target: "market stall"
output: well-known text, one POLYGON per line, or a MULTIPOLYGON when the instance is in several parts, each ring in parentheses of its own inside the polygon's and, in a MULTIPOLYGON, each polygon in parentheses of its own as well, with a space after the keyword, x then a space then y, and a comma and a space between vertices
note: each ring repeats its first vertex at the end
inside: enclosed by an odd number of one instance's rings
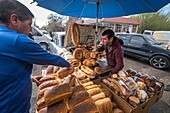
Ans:
POLYGON ((37 112, 40 113, 147 113, 150 107, 162 97, 163 92, 164 84, 159 81, 153 76, 148 75, 137 71, 132 69, 122 70, 115 74, 110 74, 112 67, 108 66, 106 61, 104 57, 105 53, 95 52, 93 44, 80 44, 80 36, 78 26, 74 23, 71 30, 72 34, 71 39, 75 47, 69 55, 70 56, 68 59, 68 53, 66 51, 62 52, 64 58, 67 59, 74 68, 75 69, 73 73, 70 73, 70 70, 67 68, 63 68, 55 66, 47 66, 42 69, 42 74, 44 77, 38 82, 42 83, 38 86, 37 103, 37 112))

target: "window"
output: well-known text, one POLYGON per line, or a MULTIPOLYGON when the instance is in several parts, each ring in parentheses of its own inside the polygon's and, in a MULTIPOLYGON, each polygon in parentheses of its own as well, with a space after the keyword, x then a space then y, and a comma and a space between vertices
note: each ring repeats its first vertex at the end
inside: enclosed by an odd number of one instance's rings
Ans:
POLYGON ((133 25, 132 32, 135 33, 136 33, 137 27, 137 25, 133 25))
POLYGON ((122 35, 117 37, 119 37, 119 38, 123 40, 124 44, 124 45, 128 45, 130 37, 130 35, 122 35))
POLYGON ((141 47, 144 46, 142 45, 146 43, 146 42, 143 38, 142 36, 132 36, 130 43, 131 43, 131 46, 137 47, 141 47))
POLYGON ((120 24, 116 24, 115 31, 116 32, 121 32, 122 28, 122 25, 120 24))

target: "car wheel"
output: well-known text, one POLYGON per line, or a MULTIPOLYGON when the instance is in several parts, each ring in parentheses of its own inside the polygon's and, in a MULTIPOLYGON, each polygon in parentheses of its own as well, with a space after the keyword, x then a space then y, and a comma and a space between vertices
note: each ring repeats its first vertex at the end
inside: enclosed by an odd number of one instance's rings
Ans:
POLYGON ((150 64, 154 67, 160 69, 164 69, 168 68, 170 63, 168 59, 167 58, 163 56, 157 55, 158 56, 153 56, 150 60, 150 64))
POLYGON ((48 44, 44 43, 40 43, 41 47, 42 47, 46 50, 48 50, 48 44))

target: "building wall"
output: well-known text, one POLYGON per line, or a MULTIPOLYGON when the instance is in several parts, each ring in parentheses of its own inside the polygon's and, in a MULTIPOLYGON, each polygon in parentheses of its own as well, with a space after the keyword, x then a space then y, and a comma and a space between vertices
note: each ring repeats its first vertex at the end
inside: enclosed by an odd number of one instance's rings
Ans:
POLYGON ((128 29, 130 33, 137 33, 138 27, 138 25, 131 24, 117 23, 103 22, 100 23, 102 24, 100 25, 105 26, 109 28, 113 29, 114 32, 125 32, 125 29, 128 29))

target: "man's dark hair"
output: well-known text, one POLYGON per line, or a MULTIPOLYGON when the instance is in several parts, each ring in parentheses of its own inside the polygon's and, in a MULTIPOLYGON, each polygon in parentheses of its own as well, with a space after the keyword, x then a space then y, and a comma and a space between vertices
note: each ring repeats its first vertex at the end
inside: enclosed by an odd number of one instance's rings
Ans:
POLYGON ((33 18, 34 16, 31 12, 26 6, 19 2, 15 0, 0 0, 0 22, 3 23, 7 24, 10 23, 10 17, 12 14, 16 14, 17 15, 19 20, 22 21, 24 21, 31 17, 33 18))
POLYGON ((107 36, 110 41, 111 36, 112 37, 114 38, 115 36, 114 32, 112 31, 114 30, 109 29, 105 30, 102 34, 102 36, 108 35, 107 36))

